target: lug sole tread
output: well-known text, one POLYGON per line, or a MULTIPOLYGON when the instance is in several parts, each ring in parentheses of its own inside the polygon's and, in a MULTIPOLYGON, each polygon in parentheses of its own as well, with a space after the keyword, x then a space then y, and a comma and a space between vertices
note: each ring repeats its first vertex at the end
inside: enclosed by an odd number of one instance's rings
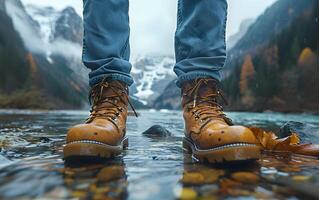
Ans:
POLYGON ((253 161, 258 160, 261 156, 261 147, 260 147, 256 145, 241 143, 225 145, 224 146, 206 150, 207 149, 203 150, 197 148, 195 144, 192 143, 189 139, 185 138, 183 140, 183 149, 187 152, 191 153, 193 159, 197 161, 205 163, 206 162, 214 164, 224 163, 231 162, 253 161))

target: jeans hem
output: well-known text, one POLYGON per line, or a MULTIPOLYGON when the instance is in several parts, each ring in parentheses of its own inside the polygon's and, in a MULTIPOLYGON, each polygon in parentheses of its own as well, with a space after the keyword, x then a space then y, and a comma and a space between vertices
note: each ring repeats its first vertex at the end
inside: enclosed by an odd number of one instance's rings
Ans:
POLYGON ((132 78, 130 77, 125 76, 120 74, 107 74, 105 75, 99 75, 93 78, 90 78, 89 82, 90 86, 91 87, 92 87, 97 84, 101 82, 102 80, 106 78, 110 80, 117 80, 123 82, 129 86, 131 86, 133 83, 134 82, 132 78))
POLYGON ((179 76, 176 82, 176 84, 180 89, 182 86, 183 82, 184 82, 200 78, 212 78, 218 81, 219 82, 221 81, 221 77, 219 73, 220 72, 215 73, 199 72, 195 72, 191 73, 187 73, 183 75, 179 76))

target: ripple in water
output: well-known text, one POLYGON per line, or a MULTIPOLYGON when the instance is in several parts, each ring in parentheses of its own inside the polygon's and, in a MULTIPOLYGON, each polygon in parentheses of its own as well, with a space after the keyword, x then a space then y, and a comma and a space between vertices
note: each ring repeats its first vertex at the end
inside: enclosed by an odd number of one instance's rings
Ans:
MULTIPOLYGON (((264 155, 257 163, 225 166, 210 166, 193 163, 189 155, 184 153, 181 147, 181 142, 183 135, 183 128, 182 113, 172 111, 158 112, 140 111, 141 115, 139 118, 129 117, 128 122, 129 149, 122 155, 111 161, 96 163, 92 161, 85 163, 74 163, 68 166, 62 159, 62 151, 67 128, 74 124, 81 122, 85 119, 88 113, 83 111, 55 111, 43 112, 7 110, 1 110, 0 115, 0 199, 70 199, 74 198, 85 199, 150 199, 203 198, 207 199, 237 197, 260 198, 319 198, 318 185, 319 162, 317 158, 294 155, 264 155), (162 138, 142 136, 142 132, 156 124, 161 125, 173 134, 162 138)), ((278 131, 280 127, 288 121, 302 122, 307 133, 304 140, 319 144, 319 117, 305 114, 251 113, 235 113, 228 113, 235 123, 250 126, 258 126, 269 130, 278 131)))

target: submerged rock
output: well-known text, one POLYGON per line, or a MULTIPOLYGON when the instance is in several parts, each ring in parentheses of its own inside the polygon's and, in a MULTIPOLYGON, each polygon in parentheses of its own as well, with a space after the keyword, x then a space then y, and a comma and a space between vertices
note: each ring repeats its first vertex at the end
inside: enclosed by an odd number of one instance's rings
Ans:
POLYGON ((163 127, 159 125, 155 125, 151 127, 142 133, 145 136, 152 138, 161 138, 170 137, 172 135, 170 131, 169 131, 163 127))
POLYGON ((300 122, 293 121, 289 121, 280 128, 278 135, 280 138, 289 136, 293 133, 297 133, 301 140, 303 141, 310 142, 315 142, 310 140, 310 135, 313 135, 317 130, 311 126, 308 125, 300 122))
POLYGON ((252 184, 260 182, 259 181, 259 176, 254 173, 248 172, 236 172, 232 174, 231 173, 231 178, 235 180, 236 181, 248 184, 252 184))

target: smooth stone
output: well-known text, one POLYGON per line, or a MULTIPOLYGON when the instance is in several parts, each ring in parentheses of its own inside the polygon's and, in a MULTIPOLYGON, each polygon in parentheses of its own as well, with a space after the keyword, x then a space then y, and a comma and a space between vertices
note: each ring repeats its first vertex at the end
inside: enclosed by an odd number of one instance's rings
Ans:
POLYGON ((152 138, 161 138, 170 137, 172 135, 170 131, 169 131, 163 127, 159 125, 155 125, 151 127, 142 133, 145 136, 152 138))

